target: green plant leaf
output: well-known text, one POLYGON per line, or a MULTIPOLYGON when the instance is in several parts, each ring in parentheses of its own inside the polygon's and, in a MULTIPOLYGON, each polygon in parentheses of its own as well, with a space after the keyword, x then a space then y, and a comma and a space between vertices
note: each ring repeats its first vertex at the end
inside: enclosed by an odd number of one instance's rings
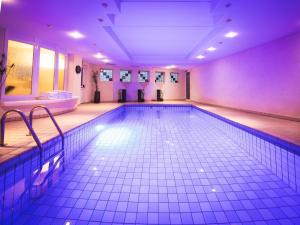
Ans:
POLYGON ((10 86, 6 86, 5 89, 5 94, 7 94, 11 92, 11 91, 15 89, 15 86, 9 85, 10 86))

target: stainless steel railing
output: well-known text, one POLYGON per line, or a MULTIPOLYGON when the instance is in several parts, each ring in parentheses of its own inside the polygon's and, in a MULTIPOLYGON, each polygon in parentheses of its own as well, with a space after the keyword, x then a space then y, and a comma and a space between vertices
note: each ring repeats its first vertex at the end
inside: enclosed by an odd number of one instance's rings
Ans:
MULTIPOLYGON (((35 174, 35 171, 31 179, 30 184, 29 190, 34 187, 38 189, 44 186, 45 182, 49 180, 52 175, 56 170, 58 165, 62 160, 62 170, 64 170, 65 158, 65 154, 64 150, 65 142, 64 134, 50 111, 46 106, 38 105, 39 106, 34 106, 31 110, 29 115, 29 119, 27 119, 24 113, 20 110, 14 109, 7 111, 2 115, 0 123, 1 126, 0 131, 0 146, 5 146, 5 124, 8 113, 18 113, 26 125, 29 131, 29 135, 33 137, 39 149, 40 159, 39 168, 35 174), (42 144, 33 128, 33 118, 34 112, 39 109, 43 109, 45 110, 55 126, 61 137, 62 148, 57 152, 50 156, 46 160, 44 157, 45 152, 42 144), (51 166, 47 172, 43 171, 44 164, 48 159, 51 166), (33 184, 39 179, 40 183, 36 186, 33 184), (58 158, 55 160, 56 156, 58 158), (53 165, 52 163, 53 160, 53 165)), ((24 192, 22 195, 26 193, 24 192)))
MULTIPOLYGON (((1 118, 1 127, 0 132, 1 130, 0 141, 0 146, 4 147, 5 145, 5 126, 7 115, 11 113, 15 113, 19 114, 31 134, 37 145, 40 151, 40 156, 43 160, 43 151, 44 153, 43 147, 40 141, 32 127, 28 121, 24 113, 20 110, 16 109, 11 109, 13 110, 9 110, 4 113, 1 118)), ((40 163, 41 165, 42 164, 42 160, 40 162, 40 163)))
POLYGON ((38 105, 38 106, 33 107, 30 112, 29 117, 29 122, 31 127, 33 127, 33 116, 35 111, 39 109, 43 109, 45 110, 52 121, 60 135, 62 140, 62 149, 64 149, 64 145, 65 141, 64 134, 53 116, 53 115, 47 107, 42 105, 38 105))
POLYGON ((11 113, 18 113, 26 125, 29 131, 29 135, 32 136, 36 143, 40 151, 40 166, 44 165, 43 164, 43 159, 44 150, 42 144, 33 128, 33 116, 35 111, 39 109, 41 109, 45 110, 48 115, 58 131, 61 138, 62 144, 62 152, 64 149, 65 143, 65 139, 64 134, 55 119, 50 111, 47 107, 42 105, 37 105, 39 106, 34 106, 31 110, 29 116, 29 122, 27 119, 25 115, 21 110, 15 109, 9 110, 4 113, 1 118, 0 141, 0 146, 4 147, 5 145, 5 126, 7 115, 11 113))

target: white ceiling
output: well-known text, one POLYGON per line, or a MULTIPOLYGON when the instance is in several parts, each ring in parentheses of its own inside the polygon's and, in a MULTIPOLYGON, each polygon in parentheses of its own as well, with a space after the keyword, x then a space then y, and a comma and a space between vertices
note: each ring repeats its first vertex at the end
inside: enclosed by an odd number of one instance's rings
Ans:
POLYGON ((300 30, 300 0, 179 0, 175 1, 167 0, 162 1, 138 0, 47 0, 4 0, 0 17, 0 26, 6 28, 13 34, 18 33, 27 34, 44 42, 50 43, 69 52, 81 54, 89 61, 98 62, 93 56, 96 52, 100 52, 106 55, 116 64, 146 66, 164 66, 170 64, 186 67, 221 57, 255 46, 300 30), (81 40, 74 40, 67 36, 65 32, 77 30, 84 34, 85 38, 81 40), (224 39, 224 34, 231 30, 239 32, 239 36, 233 39, 224 39), (214 45, 218 50, 209 54, 205 49, 214 45), (200 54, 204 54, 207 59, 200 61, 195 58, 200 54), (98 22, 100 17, 103 22, 98 22), (51 28, 46 26, 51 23, 51 28))

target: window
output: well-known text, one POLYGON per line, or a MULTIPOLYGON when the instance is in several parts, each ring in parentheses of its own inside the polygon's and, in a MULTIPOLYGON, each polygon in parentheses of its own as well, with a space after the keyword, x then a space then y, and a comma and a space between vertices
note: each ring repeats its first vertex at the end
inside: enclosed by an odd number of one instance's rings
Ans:
POLYGON ((149 82, 149 71, 139 71, 138 76, 138 82, 149 82))
POLYGON ((113 81, 113 71, 109 69, 101 69, 100 72, 100 81, 113 81))
POLYGON ((162 72, 155 72, 155 82, 158 83, 163 83, 164 81, 164 74, 166 73, 162 72))
POLYGON ((170 75, 170 79, 171 83, 178 83, 178 73, 176 72, 171 72, 170 75))
POLYGON ((131 71, 125 70, 121 70, 120 73, 120 81, 123 82, 130 82, 131 80, 131 71))
POLYGON ((59 60, 58 65, 59 63, 58 74, 58 90, 64 90, 64 86, 65 70, 65 55, 61 54, 59 54, 59 60))
POLYGON ((7 77, 6 82, 6 87, 12 86, 12 90, 6 94, 9 95, 30 95, 32 92, 32 76, 33 52, 34 48, 33 45, 18 42, 9 40, 8 42, 7 65, 8 67, 14 64, 15 66, 10 72, 7 77))
POLYGON ((55 52, 47 49, 41 48, 40 51, 40 58, 39 77, 39 83, 38 88, 39 94, 51 91, 53 91, 54 85, 54 76, 55 56, 55 52))

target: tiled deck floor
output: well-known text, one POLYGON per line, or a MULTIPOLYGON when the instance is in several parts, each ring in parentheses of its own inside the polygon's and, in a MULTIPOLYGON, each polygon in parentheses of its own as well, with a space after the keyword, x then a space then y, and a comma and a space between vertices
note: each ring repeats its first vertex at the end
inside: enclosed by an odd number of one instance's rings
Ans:
POLYGON ((296 193, 277 177, 251 157, 218 129, 207 125, 206 120, 192 114, 169 113, 154 113, 146 116, 141 113, 130 112, 117 120, 106 129, 101 132, 71 163, 63 174, 59 182, 49 190, 29 208, 25 212, 17 223, 18 225, 47 224, 96 224, 204 224, 300 224, 300 195, 296 193))

